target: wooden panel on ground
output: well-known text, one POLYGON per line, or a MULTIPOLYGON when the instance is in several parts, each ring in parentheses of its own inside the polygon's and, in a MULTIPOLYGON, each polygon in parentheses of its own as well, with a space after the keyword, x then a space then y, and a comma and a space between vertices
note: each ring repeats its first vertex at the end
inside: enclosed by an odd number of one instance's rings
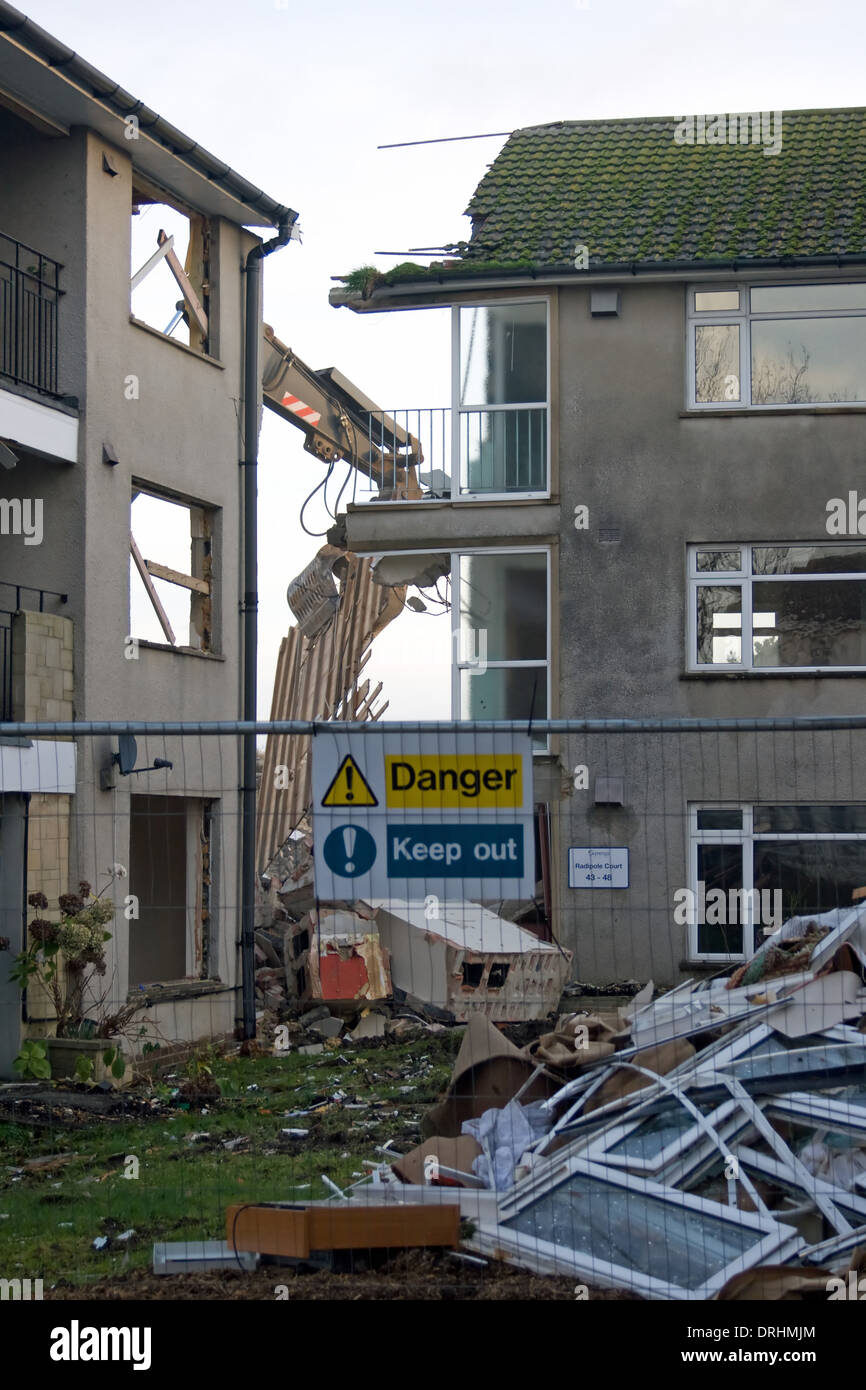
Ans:
POLYGON ((314 1251, 384 1248, 397 1250, 412 1247, 456 1247, 458 1243, 460 1212, 458 1205, 357 1207, 348 1202, 344 1205, 300 1206, 228 1206, 226 1214, 226 1238, 231 1249, 305 1259, 314 1251))

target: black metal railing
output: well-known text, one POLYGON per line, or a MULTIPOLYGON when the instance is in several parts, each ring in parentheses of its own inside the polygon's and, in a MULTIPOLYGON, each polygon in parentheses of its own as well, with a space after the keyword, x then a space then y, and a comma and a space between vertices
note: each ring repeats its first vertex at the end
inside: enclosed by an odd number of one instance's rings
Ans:
POLYGON ((32 248, 0 232, 0 375, 47 394, 58 395, 58 316, 60 264, 32 248))
POLYGON ((16 612, 25 609, 32 611, 44 612, 46 599, 56 600, 58 604, 66 604, 68 595, 0 580, 0 721, 8 721, 12 719, 13 701, 12 671, 13 667, 13 631, 12 620, 16 612))

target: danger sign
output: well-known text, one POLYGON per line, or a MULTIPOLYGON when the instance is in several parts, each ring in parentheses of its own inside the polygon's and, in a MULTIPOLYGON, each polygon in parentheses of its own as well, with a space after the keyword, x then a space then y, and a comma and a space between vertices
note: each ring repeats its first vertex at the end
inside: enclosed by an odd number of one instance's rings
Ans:
POLYGON ((369 807, 378 805, 378 801, 352 755, 346 755, 320 803, 324 807, 365 806, 369 807))
POLYGON ((383 725, 363 733, 347 731, 335 721, 318 725, 312 744, 313 844, 316 895, 323 902, 393 898, 422 901, 431 893, 445 899, 513 898, 530 901, 537 887, 531 738, 525 734, 426 729, 390 731, 383 725))
POLYGON ((511 754, 471 754, 394 757, 386 755, 386 804, 390 807, 428 809, 456 808, 467 805, 489 808, 514 808, 522 805, 523 796, 522 775, 522 757, 511 754))

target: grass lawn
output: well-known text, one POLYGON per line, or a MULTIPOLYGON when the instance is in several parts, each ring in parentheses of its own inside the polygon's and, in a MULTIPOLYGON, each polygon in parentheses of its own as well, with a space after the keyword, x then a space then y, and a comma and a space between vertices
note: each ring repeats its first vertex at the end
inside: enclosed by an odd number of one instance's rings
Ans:
POLYGON ((127 1095, 139 1111, 144 1100, 151 1110, 131 1118, 120 1096, 109 1114, 89 1114, 75 1108, 69 1091, 56 1087, 48 1104, 28 1106, 20 1091, 0 1092, 0 1270, 5 1278, 43 1278, 46 1291, 59 1282, 79 1286, 151 1264, 153 1242, 223 1238, 226 1205, 242 1200, 310 1200, 331 1196, 321 1174, 342 1187, 358 1180, 364 1160, 383 1161, 375 1148, 391 1140, 396 1154, 420 1143, 419 1117, 446 1087, 463 1030, 451 1030, 402 1042, 327 1045, 323 1055, 212 1056, 207 1060, 222 1095, 199 1105, 171 1094, 188 1079, 184 1067, 166 1077, 138 1082, 127 1095), (42 1169, 23 1166, 39 1156, 59 1156, 61 1160, 42 1169), (306 1138, 291 1138, 280 1133, 285 1128, 308 1129, 306 1138), (97 1237, 110 1238, 105 1249, 92 1248, 97 1237), (135 1233, 122 1242, 116 1238, 130 1229, 135 1233))

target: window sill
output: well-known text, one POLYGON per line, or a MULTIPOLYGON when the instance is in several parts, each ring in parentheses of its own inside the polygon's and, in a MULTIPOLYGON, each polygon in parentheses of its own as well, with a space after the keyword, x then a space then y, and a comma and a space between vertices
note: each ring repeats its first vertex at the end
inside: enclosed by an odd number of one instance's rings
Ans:
POLYGON ((866 410, 866 403, 858 405, 790 406, 737 407, 727 408, 719 407, 691 408, 679 412, 679 417, 683 419, 712 418, 749 418, 784 415, 832 415, 845 414, 862 415, 866 410))
POLYGON ((174 1001, 196 998, 224 992, 232 992, 234 988, 217 979, 183 980, 175 982, 149 984, 131 988, 127 996, 128 1001, 139 1000, 144 996, 149 1005, 168 1000, 174 1001))
POLYGON ((197 360, 203 361, 224 371, 225 367, 223 362, 214 357, 196 350, 188 345, 172 338, 159 330, 130 314, 129 321, 131 325, 180 350, 197 360))
POLYGON ((681 960, 678 966, 680 970, 691 972, 702 972, 708 976, 717 975, 721 970, 731 966, 736 966, 745 963, 746 957, 742 955, 737 957, 721 957, 717 959, 699 958, 686 958, 681 960))
POLYGON ((731 681, 738 680, 782 679, 790 680, 826 678, 835 679, 866 679, 866 667, 854 670, 826 668, 767 670, 759 670, 755 669, 730 671, 715 669, 680 673, 679 679, 683 681, 695 680, 700 681, 710 679, 731 681))
POLYGON ((161 651, 178 655, 189 656, 220 662, 224 662, 226 658, 222 654, 179 645, 175 646, 167 643, 161 643, 145 639, 136 639, 139 648, 148 650, 161 651))

